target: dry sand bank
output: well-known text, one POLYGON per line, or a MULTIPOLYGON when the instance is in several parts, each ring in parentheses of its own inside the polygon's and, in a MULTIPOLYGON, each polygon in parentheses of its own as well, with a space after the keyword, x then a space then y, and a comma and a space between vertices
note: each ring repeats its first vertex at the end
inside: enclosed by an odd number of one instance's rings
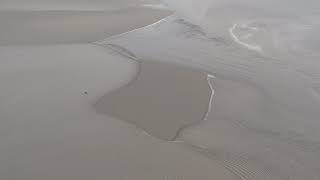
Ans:
POLYGON ((106 93, 111 92, 127 83, 136 74, 136 64, 126 58, 120 56, 112 55, 104 48, 92 45, 53 45, 55 46, 31 47, 24 46, 16 47, 0 47, 0 112, 1 116, 0 125, 0 179, 52 180, 61 179, 119 179, 123 180, 136 179, 195 179, 208 180, 213 178, 218 179, 235 179, 234 175, 218 164, 197 153, 184 148, 178 144, 167 143, 148 136, 128 123, 104 115, 100 115, 91 107, 106 93))
POLYGON ((0 11, 0 45, 17 45, 40 44, 48 44, 67 43, 69 44, 93 42, 114 35, 119 34, 139 28, 158 21, 172 13, 170 11, 150 9, 151 8, 140 8, 128 8, 111 11, 0 11))

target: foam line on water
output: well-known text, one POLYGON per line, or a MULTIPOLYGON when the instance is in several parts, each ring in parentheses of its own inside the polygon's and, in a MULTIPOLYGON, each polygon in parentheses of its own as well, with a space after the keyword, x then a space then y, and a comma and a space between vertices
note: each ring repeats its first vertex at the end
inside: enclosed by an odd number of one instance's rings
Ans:
POLYGON ((237 27, 237 24, 233 24, 233 25, 229 30, 229 32, 231 36, 234 40, 234 41, 243 46, 251 50, 258 51, 258 52, 262 52, 262 48, 260 46, 252 45, 242 42, 234 33, 234 31, 237 27))

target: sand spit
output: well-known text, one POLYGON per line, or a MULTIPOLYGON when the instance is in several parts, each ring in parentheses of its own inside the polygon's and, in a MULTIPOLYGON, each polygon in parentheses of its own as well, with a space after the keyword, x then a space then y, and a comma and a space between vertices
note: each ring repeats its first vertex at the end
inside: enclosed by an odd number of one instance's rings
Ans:
POLYGON ((153 61, 141 61, 139 64, 139 70, 135 79, 130 83, 113 92, 107 94, 98 101, 95 107, 98 112, 106 114, 131 123, 141 128, 151 135, 164 140, 173 141, 178 137, 180 130, 189 125, 197 123, 204 119, 207 112, 210 101, 212 95, 212 91, 208 83, 206 73, 187 67, 170 63, 157 62, 153 61))
POLYGON ((92 42, 139 28, 158 21, 172 13, 170 11, 150 9, 151 8, 136 8, 128 8, 111 11, 0 11, 0 45, 17 45, 40 44, 46 44, 67 43, 71 44, 92 42))
POLYGON ((131 124, 96 112, 91 106, 106 93, 111 92, 131 80, 136 73, 136 66, 134 62, 125 58, 106 53, 105 48, 92 45, 53 45, 55 46, 13 47, 0 47, 0 93, 0 179, 52 180, 63 179, 76 179, 80 180, 97 179, 136 180, 145 179, 166 180, 170 179, 199 180, 219 179, 224 180, 235 179, 236 177, 218 164, 196 152, 191 151, 175 143, 167 142, 148 136, 131 124))

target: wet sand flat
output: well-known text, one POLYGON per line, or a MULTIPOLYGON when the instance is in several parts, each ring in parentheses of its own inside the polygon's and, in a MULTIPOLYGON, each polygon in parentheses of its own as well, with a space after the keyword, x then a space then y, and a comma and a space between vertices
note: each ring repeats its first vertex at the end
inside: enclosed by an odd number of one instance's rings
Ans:
POLYGON ((71 43, 85 43, 92 42, 109 37, 110 36, 123 33, 132 30, 154 23, 167 16, 172 12, 162 10, 158 10, 136 7, 138 8, 128 8, 110 11, 0 11, 0 45, 17 45, 40 44, 71 43))
POLYGON ((139 63, 139 70, 135 79, 127 85, 113 92, 107 94, 98 101, 95 107, 98 112, 129 122, 146 131, 151 135, 164 140, 175 140, 178 135, 180 130, 187 126, 201 121, 205 118, 211 98, 212 92, 207 80, 207 74, 197 70, 176 64, 150 61, 143 61, 139 63))

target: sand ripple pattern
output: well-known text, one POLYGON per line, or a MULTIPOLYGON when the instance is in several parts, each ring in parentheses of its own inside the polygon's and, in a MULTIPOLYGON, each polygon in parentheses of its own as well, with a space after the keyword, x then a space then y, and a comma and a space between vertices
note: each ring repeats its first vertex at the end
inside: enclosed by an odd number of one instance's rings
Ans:
POLYGON ((104 44, 112 43, 126 48, 137 56, 145 58, 161 57, 160 61, 171 61, 199 68, 215 76, 213 82, 215 93, 213 100, 212 109, 207 119, 196 126, 191 127, 184 130, 178 144, 181 144, 192 151, 196 151, 227 169, 237 176, 239 180, 320 180, 320 143, 319 124, 320 94, 319 57, 307 55, 302 56, 278 53, 270 54, 263 54, 246 49, 235 43, 229 33, 227 28, 232 27, 232 23, 225 25, 226 29, 219 29, 209 35, 200 27, 177 17, 171 16, 161 23, 115 39, 110 39, 99 43, 104 44), (153 42, 151 48, 149 42, 153 42), (145 39, 141 38, 143 34, 145 39))

